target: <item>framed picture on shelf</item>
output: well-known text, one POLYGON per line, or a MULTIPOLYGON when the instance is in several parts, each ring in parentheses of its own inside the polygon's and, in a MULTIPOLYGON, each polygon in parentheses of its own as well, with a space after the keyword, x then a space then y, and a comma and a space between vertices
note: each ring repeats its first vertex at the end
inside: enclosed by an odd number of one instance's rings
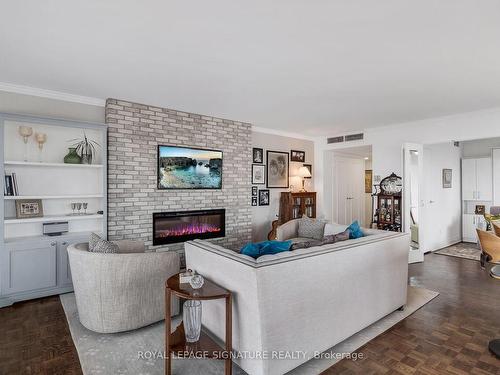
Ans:
POLYGON ((442 180, 443 188, 451 188, 452 186, 452 169, 443 169, 442 172, 442 180))
POLYGON ((476 205, 475 208, 475 214, 478 215, 484 215, 485 213, 485 205, 476 205))
POLYGON ((271 151, 268 150, 266 164, 267 162, 267 188, 289 188, 289 152, 271 151))
POLYGON ((291 150, 291 155, 290 160, 293 162, 300 162, 304 163, 305 161, 305 151, 291 150))
POLYGON ((41 199, 21 199, 15 201, 16 207, 16 218, 20 219, 27 218, 43 217, 43 207, 41 199))
POLYGON ((257 206, 258 200, 257 202, 258 197, 256 196, 252 196, 252 198, 251 205, 253 206, 257 206))
POLYGON ((310 164, 304 164, 302 165, 308 169, 310 174, 311 174, 311 177, 303 177, 306 179, 311 179, 312 177, 312 165, 310 164))
POLYGON ((264 165, 252 164, 252 184, 265 184, 265 167, 264 165))
POLYGON ((252 196, 255 196, 255 198, 258 194, 258 188, 256 186, 252 186, 252 196))
POLYGON ((270 191, 267 189, 261 189, 263 190, 259 190, 259 202, 258 200, 259 206, 267 206, 269 205, 270 197, 270 191))
POLYGON ((253 163, 263 164, 263 149, 261 148, 253 148, 252 151, 253 163))

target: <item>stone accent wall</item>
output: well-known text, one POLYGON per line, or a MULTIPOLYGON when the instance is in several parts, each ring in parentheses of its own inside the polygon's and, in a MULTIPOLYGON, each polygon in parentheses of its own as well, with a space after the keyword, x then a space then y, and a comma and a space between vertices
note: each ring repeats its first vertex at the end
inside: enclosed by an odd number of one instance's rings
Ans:
MULTIPOLYGON (((237 250, 243 244, 251 240, 251 124, 145 105, 109 98, 106 103, 106 121, 109 126, 108 141, 108 238, 112 240, 119 239, 135 239, 144 241, 148 249, 155 249, 152 245, 152 212, 222 208, 226 208, 226 238, 209 240, 237 250), (171 145, 223 150, 222 190, 157 190, 157 149, 157 145, 171 145)), ((183 250, 183 244, 157 246, 170 250, 183 250)))

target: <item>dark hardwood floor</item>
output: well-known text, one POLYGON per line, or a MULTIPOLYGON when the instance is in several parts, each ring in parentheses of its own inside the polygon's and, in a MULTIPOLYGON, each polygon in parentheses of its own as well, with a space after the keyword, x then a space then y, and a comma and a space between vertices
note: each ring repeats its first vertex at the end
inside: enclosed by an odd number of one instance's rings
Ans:
MULTIPOLYGON (((364 354, 364 359, 356 361, 343 360, 323 373, 325 374, 500 374, 500 362, 487 351, 487 343, 491 338, 500 337, 500 282, 489 278, 487 272, 479 270, 479 262, 440 255, 426 255, 424 264, 410 265, 410 284, 438 291, 440 295, 422 308, 358 350, 364 354)), ((77 353, 72 341, 64 312, 57 296, 19 303, 0 310, 0 374, 81 374, 77 353)))
POLYGON ((500 374, 500 360, 491 355, 486 347, 492 338, 500 338, 500 282, 489 277, 487 272, 481 270, 478 261, 463 259, 444 255, 430 254, 425 256, 425 263, 409 265, 410 284, 437 291, 441 294, 416 312, 356 351, 364 354, 364 359, 355 361, 344 359, 323 373, 323 375, 336 374, 476 374, 500 374))
POLYGON ((45 374, 49 375, 68 374, 82 374, 77 352, 72 340, 64 312, 58 295, 19 303, 0 309, 0 375, 29 374, 45 374))

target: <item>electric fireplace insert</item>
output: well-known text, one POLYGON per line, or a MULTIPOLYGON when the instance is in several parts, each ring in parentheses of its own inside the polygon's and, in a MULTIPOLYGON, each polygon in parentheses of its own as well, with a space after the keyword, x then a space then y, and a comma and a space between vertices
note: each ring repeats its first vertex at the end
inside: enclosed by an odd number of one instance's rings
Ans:
POLYGON ((153 213, 153 245, 158 245, 183 242, 194 239, 205 239, 221 237, 225 237, 225 209, 210 209, 206 210, 184 211, 153 213))

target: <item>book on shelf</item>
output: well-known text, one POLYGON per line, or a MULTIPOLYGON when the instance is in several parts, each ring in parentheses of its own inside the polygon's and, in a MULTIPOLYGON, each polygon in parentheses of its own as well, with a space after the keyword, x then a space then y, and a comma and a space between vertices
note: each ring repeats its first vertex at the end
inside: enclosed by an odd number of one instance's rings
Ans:
POLYGON ((17 182, 16 175, 17 174, 13 173, 9 175, 5 175, 4 191, 4 195, 7 196, 15 196, 19 194, 18 191, 18 187, 17 182))

